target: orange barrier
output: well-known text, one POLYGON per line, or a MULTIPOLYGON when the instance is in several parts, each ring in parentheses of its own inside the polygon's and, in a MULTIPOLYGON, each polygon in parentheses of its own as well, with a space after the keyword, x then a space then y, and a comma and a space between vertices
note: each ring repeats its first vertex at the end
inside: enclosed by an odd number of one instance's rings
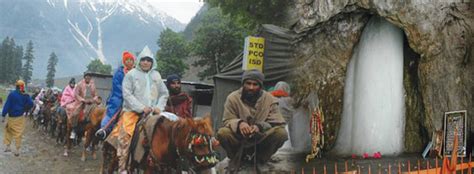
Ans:
MULTIPOLYGON (((448 158, 444 158, 443 163, 445 163, 443 167, 439 167, 438 158, 435 158, 435 164, 436 165, 432 166, 429 160, 426 160, 426 169, 421 169, 421 161, 417 159, 417 169, 412 172, 410 159, 407 161, 406 172, 402 171, 404 163, 398 161, 398 170, 394 173, 401 174, 437 174, 444 173, 442 174, 455 173, 457 172, 463 174, 466 169, 468 174, 472 174, 472 167, 474 166, 474 162, 472 162, 472 157, 469 157, 469 161, 464 162, 464 158, 461 157, 460 164, 453 165, 449 162, 448 158)), ((338 165, 336 161, 334 164, 334 174, 361 174, 361 166, 357 165, 357 169, 349 168, 348 161, 344 161, 344 171, 339 172, 338 165)), ((392 172, 392 165, 390 162, 387 166, 388 172, 386 173, 391 174, 392 172)), ((372 174, 371 165, 369 163, 367 170, 368 174, 372 174)), ((323 169, 323 174, 327 174, 327 166, 328 165, 324 164, 323 169)), ((378 173, 383 173, 382 168, 379 163, 378 173)), ((312 174, 316 174, 316 167, 312 167, 312 174)), ((304 168, 301 168, 301 174, 304 174, 305 172, 304 168)), ((296 174, 296 170, 292 170, 291 173, 296 174)), ((453 161, 458 161, 456 160, 450 160, 453 161)))

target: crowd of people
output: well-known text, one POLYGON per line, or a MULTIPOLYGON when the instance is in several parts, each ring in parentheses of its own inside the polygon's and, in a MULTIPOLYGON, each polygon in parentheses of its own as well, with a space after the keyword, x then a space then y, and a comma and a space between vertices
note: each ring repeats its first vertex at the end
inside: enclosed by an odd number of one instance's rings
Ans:
MULTIPOLYGON (((148 115, 159 115, 163 112, 170 112, 183 119, 192 118, 192 97, 181 89, 181 78, 177 75, 169 75, 164 82, 161 75, 156 69, 157 64, 152 52, 146 47, 138 56, 137 60, 132 53, 125 51, 122 55, 122 65, 113 74, 111 91, 106 103, 106 112, 95 135, 103 140, 111 142, 116 142, 119 173, 128 173, 127 164, 131 140, 139 120, 148 115)), ((230 160, 230 170, 237 169, 242 162, 255 162, 259 164, 263 164, 270 160, 271 156, 288 140, 288 134, 284 127, 288 119, 282 113, 289 112, 280 106, 290 107, 286 101, 289 97, 289 85, 283 82, 278 83, 276 89, 271 93, 264 90, 264 74, 257 70, 249 70, 242 73, 242 87, 228 95, 224 106, 223 127, 218 129, 217 137, 230 160)), ((15 84, 16 89, 9 94, 3 107, 2 122, 6 121, 4 143, 6 152, 11 151, 10 145, 13 139, 16 143, 15 156, 19 156, 21 140, 25 124, 25 117, 31 109, 31 115, 39 115, 45 106, 57 113, 64 112, 67 116, 67 124, 71 127, 71 132, 68 138, 74 139, 79 128, 79 122, 87 120, 92 108, 102 103, 90 72, 86 72, 78 84, 73 77, 62 91, 44 90, 35 93, 30 97, 25 91, 25 83, 20 80, 15 84)))

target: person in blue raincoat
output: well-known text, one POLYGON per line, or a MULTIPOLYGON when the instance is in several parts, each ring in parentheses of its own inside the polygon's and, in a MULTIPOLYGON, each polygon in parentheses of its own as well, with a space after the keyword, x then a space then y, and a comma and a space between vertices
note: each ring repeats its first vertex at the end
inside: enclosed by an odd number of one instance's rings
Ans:
POLYGON ((122 82, 125 76, 130 70, 134 68, 135 61, 135 57, 129 51, 123 52, 122 60, 123 66, 119 67, 113 76, 112 83, 112 89, 109 98, 107 102, 107 107, 106 114, 101 123, 101 128, 96 132, 96 136, 100 137, 104 140, 107 135, 113 128, 118 120, 117 118, 112 118, 118 116, 122 106, 123 101, 122 88, 122 82))
POLYGON ((25 119, 24 114, 33 106, 33 102, 29 95, 25 91, 25 82, 19 79, 16 83, 16 89, 9 94, 3 107, 2 116, 3 117, 1 122, 4 123, 6 118, 6 125, 4 127, 4 138, 3 142, 5 146, 4 152, 11 152, 10 145, 14 139, 16 147, 16 149, 13 156, 19 156, 22 137, 24 131, 25 125, 25 119))

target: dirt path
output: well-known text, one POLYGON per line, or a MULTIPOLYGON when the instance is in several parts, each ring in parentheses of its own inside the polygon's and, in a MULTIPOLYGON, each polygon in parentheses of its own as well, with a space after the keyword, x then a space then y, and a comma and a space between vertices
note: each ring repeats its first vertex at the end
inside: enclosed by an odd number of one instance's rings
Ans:
MULTIPOLYGON (((55 140, 49 135, 45 135, 42 130, 33 129, 31 120, 27 119, 26 126, 23 138, 22 146, 19 157, 15 157, 12 153, 6 153, 2 151, 4 150, 3 139, 4 129, 5 123, 0 123, 1 127, 0 132, 1 145, 0 158, 0 173, 33 173, 37 174, 48 173, 92 173, 96 174, 99 173, 100 164, 102 160, 101 157, 101 151, 99 150, 97 154, 98 159, 94 161, 90 155, 84 163, 80 159, 82 148, 78 146, 74 147, 68 157, 62 156, 64 146, 56 144, 55 140)), ((12 143, 12 148, 15 146, 12 143)))

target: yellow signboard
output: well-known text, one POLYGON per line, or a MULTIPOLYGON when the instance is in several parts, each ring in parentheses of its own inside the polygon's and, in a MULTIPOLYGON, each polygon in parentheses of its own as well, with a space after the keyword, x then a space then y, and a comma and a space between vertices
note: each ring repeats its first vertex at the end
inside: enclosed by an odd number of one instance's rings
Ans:
POLYGON ((242 68, 245 70, 256 69, 262 72, 263 72, 264 56, 264 47, 265 39, 262 37, 257 37, 249 36, 245 38, 245 43, 244 48, 242 68))

